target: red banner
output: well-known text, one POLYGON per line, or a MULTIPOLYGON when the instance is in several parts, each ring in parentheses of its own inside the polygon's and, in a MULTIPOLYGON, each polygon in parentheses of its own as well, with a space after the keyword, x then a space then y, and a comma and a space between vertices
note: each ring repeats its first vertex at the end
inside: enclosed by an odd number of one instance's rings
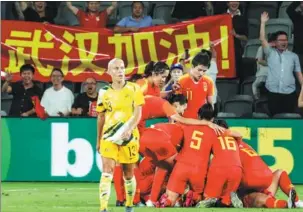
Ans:
POLYGON ((194 20, 171 25, 164 25, 145 28, 136 33, 114 34, 111 30, 105 29, 87 29, 79 27, 70 27, 30 22, 14 21, 1 21, 1 70, 8 71, 14 74, 14 80, 19 80, 19 67, 25 63, 32 63, 36 68, 35 79, 44 82, 49 81, 51 70, 55 67, 61 68, 65 75, 65 80, 77 82, 81 81, 90 75, 100 80, 110 80, 110 78, 106 73, 107 65, 108 61, 115 57, 121 58, 125 61, 126 69, 126 75, 130 76, 135 73, 143 73, 145 65, 150 61, 166 61, 168 65, 178 62, 185 50, 189 48, 189 53, 192 58, 202 48, 209 48, 211 42, 215 43, 215 48, 217 52, 217 61, 219 72, 219 77, 235 77, 235 70, 233 36, 229 33, 232 29, 232 21, 230 15, 219 15, 194 20))

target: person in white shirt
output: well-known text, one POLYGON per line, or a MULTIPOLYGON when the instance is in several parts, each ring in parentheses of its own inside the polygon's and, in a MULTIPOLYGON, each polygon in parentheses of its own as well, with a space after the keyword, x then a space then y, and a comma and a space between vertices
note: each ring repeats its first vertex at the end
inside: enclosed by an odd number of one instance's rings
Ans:
POLYGON ((209 51, 206 53, 212 53, 210 54, 209 55, 211 59, 211 61, 209 69, 204 73, 208 76, 213 80, 214 88, 215 88, 214 91, 213 100, 213 104, 216 104, 217 102, 217 92, 216 81, 218 72, 217 61, 217 53, 214 47, 214 44, 211 43, 210 47, 210 51, 209 51))
POLYGON ((72 91, 65 87, 62 83, 64 79, 64 76, 62 71, 58 68, 54 68, 51 74, 51 81, 53 85, 53 86, 45 90, 45 91, 42 97, 41 104, 45 109, 46 113, 50 116, 68 116, 71 112, 72 105, 74 100, 74 96, 72 92, 72 91))

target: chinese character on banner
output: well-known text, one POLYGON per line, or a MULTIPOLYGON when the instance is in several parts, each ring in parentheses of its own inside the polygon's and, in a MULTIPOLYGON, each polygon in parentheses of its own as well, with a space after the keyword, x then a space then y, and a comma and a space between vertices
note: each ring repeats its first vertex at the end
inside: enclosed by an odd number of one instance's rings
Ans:
POLYGON ((75 39, 77 42, 77 47, 79 58, 81 62, 81 64, 75 68, 71 70, 72 75, 75 76, 80 74, 88 70, 89 71, 93 71, 101 75, 107 70, 94 64, 93 62, 97 55, 98 56, 109 57, 109 55, 101 54, 99 56, 98 51, 99 41, 98 32, 91 32, 89 33, 76 33, 75 35, 75 39), (85 42, 89 40, 90 46, 89 44, 89 48, 86 48, 85 42))
POLYGON ((32 59, 33 63, 40 73, 44 76, 49 76, 50 70, 54 67, 48 64, 45 68, 39 60, 39 50, 44 49, 54 49, 54 43, 50 41, 53 41, 53 37, 51 33, 47 32, 43 34, 45 41, 41 41, 42 39, 42 30, 35 30, 34 32, 20 31, 14 31, 16 30, 10 32, 10 37, 5 40, 5 44, 12 47, 16 47, 16 50, 9 50, 9 62, 8 67, 4 68, 13 72, 19 72, 19 68, 24 64, 26 60, 32 59), (30 49, 29 53, 25 53, 26 49, 30 49))
POLYGON ((179 56, 178 60, 181 59, 181 55, 185 52, 184 43, 186 41, 190 42, 189 43, 189 45, 190 55, 194 55, 198 53, 201 49, 205 49, 210 47, 210 36, 209 32, 196 33, 195 26, 194 24, 189 24, 187 27, 187 33, 185 34, 180 34, 175 36, 176 40, 177 49, 178 51, 178 56, 179 56), (200 40, 203 42, 202 46, 198 46, 198 40, 200 40))
POLYGON ((122 58, 123 52, 123 46, 125 46, 126 58, 126 60, 124 60, 125 64, 127 64, 126 71, 126 75, 129 75, 127 74, 132 73, 135 66, 135 59, 133 46, 132 41, 132 37, 131 35, 127 35, 115 34, 115 35, 108 37, 108 42, 109 44, 113 44, 115 47, 115 58, 122 58))

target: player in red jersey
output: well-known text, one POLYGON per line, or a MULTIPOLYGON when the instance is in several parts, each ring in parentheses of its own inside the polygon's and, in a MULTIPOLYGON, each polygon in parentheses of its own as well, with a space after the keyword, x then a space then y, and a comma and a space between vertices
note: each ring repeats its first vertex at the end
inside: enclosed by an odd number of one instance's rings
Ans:
MULTIPOLYGON (((212 141, 211 150, 213 157, 208 170, 207 181, 204 192, 204 200, 198 203, 198 207, 210 207, 214 206, 218 199, 223 206, 228 206, 232 205, 237 208, 242 208, 243 206, 241 200, 237 197, 236 192, 240 184, 242 176, 242 166, 239 154, 239 148, 236 139, 233 137, 239 137, 242 135, 238 134, 235 136, 235 132, 234 132, 227 130, 216 139, 212 141)), ((227 123, 223 120, 216 120, 217 124, 224 127, 228 129, 227 123)), ((205 155, 205 157, 210 157, 210 152, 209 155, 205 155)))
POLYGON ((172 168, 174 164, 174 160, 177 154, 177 150, 178 150, 183 139, 183 130, 181 126, 177 124, 162 123, 151 126, 154 128, 147 128, 143 133, 140 139, 140 153, 146 157, 151 158, 153 163, 157 165, 157 168, 155 173, 154 180, 152 186, 150 198, 145 204, 149 207, 154 207, 158 199, 166 177, 170 173, 172 168))
POLYGON ((189 118, 197 118, 198 111, 200 107, 206 103, 213 103, 212 99, 214 94, 214 84, 211 78, 207 77, 205 73, 210 66, 211 57, 209 57, 210 53, 206 50, 203 50, 195 56, 192 61, 192 67, 188 74, 185 75, 180 78, 177 84, 173 85, 176 93, 181 93, 188 98, 188 106, 184 113, 184 117, 189 118))
POLYGON ((291 181, 288 175, 285 171, 281 170, 277 170, 273 173, 258 154, 253 148, 241 140, 237 142, 239 143, 240 155, 243 167, 243 175, 240 192, 243 200, 244 206, 249 207, 265 207, 270 208, 301 207, 302 203, 299 198, 291 181), (274 197, 279 187, 288 197, 288 202, 282 200, 278 200, 274 197))
POLYGON ((241 138, 238 142, 240 151, 240 157, 243 168, 243 176, 241 184, 241 187, 248 189, 250 189, 261 192, 268 188, 271 184, 273 179, 273 175, 272 172, 262 159, 255 151, 252 147, 244 142, 243 142, 241 138))
MULTIPOLYGON (((139 130, 141 138, 146 136, 144 136, 145 124, 145 120, 156 118, 167 117, 175 121, 182 123, 188 124, 203 125, 207 125, 213 129, 218 133, 222 132, 224 129, 216 125, 209 121, 187 118, 181 116, 186 108, 187 106, 187 99, 181 94, 176 95, 170 95, 169 102, 159 97, 153 96, 145 96, 145 103, 142 109, 142 116, 141 120, 138 125, 139 130)), ((117 200, 117 206, 122 204, 124 198, 123 193, 123 187, 122 170, 120 166, 116 166, 114 173, 114 183, 116 191, 117 200)), ((135 203, 139 203, 140 199, 139 198, 139 192, 137 189, 137 194, 135 197, 135 203)), ((138 171, 136 168, 135 174, 137 177, 138 171)), ((155 136, 150 137, 155 141, 155 136)), ((141 144, 141 139, 140 140, 140 146, 141 144)))
MULTIPOLYGON (((195 201, 201 200, 201 196, 204 189, 204 183, 207 171, 209 161, 209 157, 212 143, 213 140, 217 140, 217 135, 212 129, 207 126, 184 126, 184 141, 183 146, 180 152, 176 158, 177 162, 173 170, 168 183, 167 188, 166 194, 161 197, 160 202, 161 207, 169 207, 174 205, 179 195, 183 194, 185 189, 188 183, 190 185, 191 189, 195 194, 195 201)), ((211 104, 204 104, 199 110, 199 118, 204 119, 208 121, 212 121, 214 117, 214 112, 213 108, 211 104)))
POLYGON ((211 122, 205 120, 201 120, 190 118, 184 118, 182 115, 187 107, 187 100, 185 96, 181 94, 175 95, 170 95, 168 101, 159 97, 151 96, 145 96, 145 103, 142 109, 142 116, 140 121, 138 125, 138 128, 141 136, 145 128, 145 121, 149 119, 166 117, 173 121, 178 122, 183 124, 194 125, 207 125, 213 129, 218 133, 223 132, 223 128, 216 125, 211 122))
POLYGON ((163 87, 169 74, 169 67, 166 63, 162 62, 158 62, 156 63, 152 61, 146 65, 144 73, 144 78, 143 78, 136 80, 136 83, 140 86, 142 91, 144 95, 149 95, 161 97, 166 97, 166 92, 161 92, 161 87, 163 87))

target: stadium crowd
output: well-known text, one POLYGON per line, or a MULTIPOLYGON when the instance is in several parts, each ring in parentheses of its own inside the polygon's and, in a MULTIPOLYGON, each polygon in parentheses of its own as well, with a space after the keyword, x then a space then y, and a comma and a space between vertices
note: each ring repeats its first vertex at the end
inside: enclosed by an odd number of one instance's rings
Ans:
MULTIPOLYGON (((234 36, 237 79, 216 79, 217 72, 216 55, 212 50, 213 62, 206 74, 211 77, 216 86, 213 100, 222 117, 269 118, 267 117, 299 118, 303 111, 298 108, 298 98, 303 79, 302 74, 302 49, 300 21, 303 17, 302 12, 303 5, 299 2, 268 3, 262 2, 165 2, 158 3, 144 2, 30 2, 2 2, 2 19, 8 19, 50 23, 54 24, 77 25, 88 28, 107 27, 118 33, 127 32, 136 32, 139 28, 191 19, 199 17, 227 13, 231 14, 234 29, 230 34, 234 36), (259 26, 265 27, 264 38, 268 37, 269 43, 273 50, 278 50, 266 55, 263 43, 255 40, 260 36, 259 26), (263 23, 256 14, 260 15, 262 11, 267 11, 270 17, 263 23), (169 17, 156 15, 160 12, 164 14, 169 14, 169 17), (189 12, 183 13, 184 7, 189 12), (282 102, 289 102, 289 104, 279 104, 282 102)), ((88 116, 97 115, 94 111, 98 89, 106 84, 106 82, 97 82, 93 79, 89 79, 81 85, 77 83, 65 82, 61 71, 57 69, 58 74, 62 76, 51 76, 50 83, 43 84, 38 82, 32 83, 34 77, 30 74, 24 74, 23 83, 19 82, 13 86, 14 90, 4 88, 2 98, 2 115, 17 116, 35 116, 31 99, 34 94, 41 99, 44 91, 54 85, 52 89, 58 90, 62 87, 65 92, 46 92, 43 104, 55 107, 49 100, 47 104, 45 100, 51 98, 55 95, 71 100, 56 105, 55 112, 49 112, 48 116, 58 116, 59 112, 64 116, 88 116), (75 97, 74 99, 66 89, 70 89, 75 97), (56 87, 54 83, 61 84, 56 87), (4 94, 9 93, 13 95, 4 94)), ((193 56, 186 52, 180 64, 174 64, 170 69, 169 76, 179 76, 188 72, 185 61, 193 56)), ((165 91, 177 82, 177 77, 168 77, 167 84, 160 87, 165 91)), ((7 81, 12 79, 8 74, 7 81)), ((24 66, 19 72, 24 72, 24 66)), ((54 107, 46 110, 52 111, 54 107)), ((29 66, 26 70, 32 70, 29 66)))
MULTIPOLYGON (((108 186, 113 178, 117 197, 117 206, 127 205, 132 212, 132 203, 138 206, 161 207, 232 207, 294 208, 303 206, 286 172, 282 170, 271 171, 254 149, 244 142, 241 135, 237 132, 230 130, 224 121, 216 118, 237 116, 266 118, 273 117, 300 117, 298 107, 303 107, 302 47, 300 22, 303 16, 303 2, 294 2, 288 5, 286 11, 293 24, 294 34, 293 51, 288 50, 292 31, 286 32, 277 28, 268 36, 266 29, 270 16, 283 7, 277 3, 264 12, 259 13, 259 49, 251 59, 243 57, 249 46, 248 16, 255 5, 251 3, 228 2, 224 4, 215 2, 198 2, 192 3, 174 2, 172 15, 166 20, 161 19, 162 23, 167 23, 210 15, 228 13, 232 16, 234 28, 231 33, 234 38, 237 79, 217 79, 216 52, 212 44, 210 50, 203 49, 196 55, 189 55, 185 52, 178 64, 174 64, 170 67, 164 62, 158 61, 147 63, 143 75, 134 75, 118 92, 106 82, 99 82, 90 76, 79 86, 64 81, 64 73, 58 68, 53 68, 50 77, 50 83, 43 84, 34 81, 35 68, 29 64, 25 64, 19 68, 22 81, 13 83, 11 74, 7 73, 1 92, 13 95, 8 116, 38 116, 42 118, 59 116, 64 117, 75 116, 96 117, 103 113, 109 113, 108 117, 112 116, 115 124, 110 126, 111 121, 105 121, 104 132, 98 131, 98 140, 113 141, 106 145, 97 142, 97 148, 103 157, 103 171, 100 183, 100 195, 101 211, 107 211, 109 192, 108 186), (134 129, 132 136, 123 134, 122 137, 130 138, 127 144, 119 143, 122 149, 133 142, 134 137, 140 134, 140 148, 129 149, 130 156, 127 160, 111 153, 119 150, 109 151, 116 140, 115 136, 123 126, 119 121, 128 121, 116 118, 112 111, 133 104, 128 99, 134 94, 134 107, 142 106, 142 116, 138 125, 138 132, 134 129), (177 122, 181 124, 163 123, 157 124, 149 128, 145 128, 145 121, 149 119, 167 117, 170 122, 177 122), (274 197, 279 187, 288 197, 287 201, 274 197), (130 166, 120 166, 117 161, 128 164, 136 164, 137 168, 131 170, 130 166), (256 70, 251 71, 255 76, 244 71, 251 63, 256 70), (114 95, 120 100, 112 106, 111 102, 114 95), (143 158, 138 164, 137 149, 143 158), (185 7, 192 11, 185 15, 182 11, 185 7), (210 162, 211 152, 214 157, 210 162)), ((151 26, 157 22, 149 14, 157 12, 157 3, 152 10, 143 2, 132 2, 129 6, 130 15, 123 15, 122 3, 113 2, 102 10, 100 2, 88 2, 84 8, 72 2, 61 3, 43 2, 22 2, 10 3, 6 2, 4 9, 7 14, 4 19, 10 16, 20 20, 61 24, 62 12, 68 10, 76 17, 79 25, 88 28, 104 27, 109 26, 117 33, 136 32, 139 28, 151 26), (116 22, 117 11, 119 12, 120 21, 116 22), (115 24, 111 25, 107 22, 115 20, 115 24)), ((125 66, 122 60, 113 58, 108 67, 114 82, 124 79, 125 66)), ((98 117, 98 124, 103 122, 98 117)))

